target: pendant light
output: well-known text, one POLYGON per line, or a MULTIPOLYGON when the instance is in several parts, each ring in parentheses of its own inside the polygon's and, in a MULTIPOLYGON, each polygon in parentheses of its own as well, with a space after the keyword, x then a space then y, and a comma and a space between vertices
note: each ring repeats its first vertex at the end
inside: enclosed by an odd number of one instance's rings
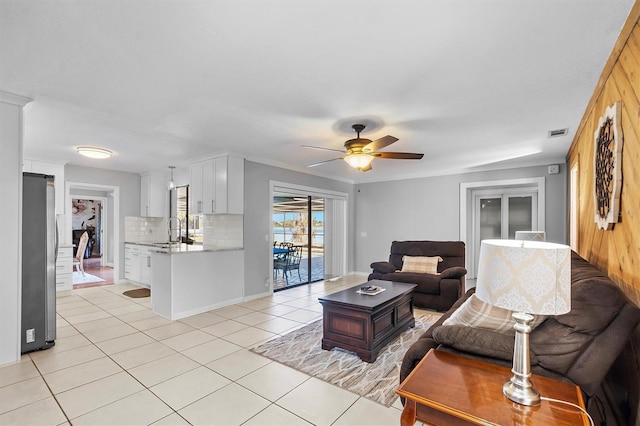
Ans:
POLYGON ((173 174, 173 168, 174 170, 175 166, 168 166, 170 170, 170 179, 168 185, 168 190, 172 190, 175 189, 175 184, 173 174))

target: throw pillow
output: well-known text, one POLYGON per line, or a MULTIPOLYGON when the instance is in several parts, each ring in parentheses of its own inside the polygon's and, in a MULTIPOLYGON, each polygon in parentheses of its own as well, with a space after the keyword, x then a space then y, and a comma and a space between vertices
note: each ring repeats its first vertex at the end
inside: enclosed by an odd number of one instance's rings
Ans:
MULTIPOLYGON (((481 328, 503 333, 514 334, 513 328, 515 320, 512 317, 512 311, 501 308, 485 303, 473 294, 447 319, 443 323, 443 325, 460 325, 475 328, 481 328)), ((534 319, 531 324, 532 329, 541 324, 547 317, 543 315, 534 315, 534 319)))
POLYGON ((437 274, 437 270, 438 262, 441 262, 443 259, 439 256, 432 257, 416 256, 402 256, 403 263, 402 267, 401 272, 426 273, 433 274, 437 274))

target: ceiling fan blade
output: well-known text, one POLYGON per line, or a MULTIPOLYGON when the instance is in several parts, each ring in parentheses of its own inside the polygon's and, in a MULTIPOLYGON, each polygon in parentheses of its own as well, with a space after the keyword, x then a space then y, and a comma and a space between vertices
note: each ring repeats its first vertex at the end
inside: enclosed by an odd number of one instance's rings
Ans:
POLYGON ((307 167, 315 167, 332 161, 339 160, 343 159, 343 157, 339 157, 341 158, 335 158, 319 162, 308 165, 307 167))
POLYGON ((341 150, 328 148, 313 146, 306 145, 302 145, 303 148, 313 149, 317 150, 328 151, 344 153, 347 151, 341 150))
POLYGON ((363 149, 364 152, 370 152, 377 151, 398 141, 398 138, 388 135, 367 144, 363 149))
POLYGON ((394 152, 374 152, 370 154, 376 158, 397 159, 423 159, 424 154, 420 153, 416 153, 394 152))

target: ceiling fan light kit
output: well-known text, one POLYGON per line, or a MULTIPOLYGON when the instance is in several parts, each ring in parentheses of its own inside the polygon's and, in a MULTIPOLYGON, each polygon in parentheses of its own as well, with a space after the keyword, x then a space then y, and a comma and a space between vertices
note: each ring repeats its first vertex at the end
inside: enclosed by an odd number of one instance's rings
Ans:
POLYGON ((374 158, 397 159, 421 159, 424 154, 415 153, 393 152, 379 152, 379 150, 398 141, 395 137, 388 135, 374 141, 360 137, 360 133, 364 130, 365 125, 361 124, 355 124, 351 126, 357 134, 357 138, 348 140, 344 144, 345 151, 326 148, 307 146, 302 147, 313 149, 343 152, 346 156, 323 161, 307 166, 314 167, 332 161, 342 159, 346 161, 351 167, 361 171, 368 171, 372 169, 371 164, 374 158))
POLYGON ((358 154, 352 154, 348 155, 343 159, 352 167, 358 169, 366 168, 372 161, 374 157, 368 154, 362 153, 358 154))

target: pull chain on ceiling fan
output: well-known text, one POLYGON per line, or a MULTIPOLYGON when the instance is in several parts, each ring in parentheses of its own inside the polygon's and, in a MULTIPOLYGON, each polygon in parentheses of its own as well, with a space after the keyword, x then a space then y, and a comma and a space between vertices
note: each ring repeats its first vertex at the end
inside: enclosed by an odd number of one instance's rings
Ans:
POLYGON ((374 158, 397 159, 421 159, 424 154, 418 153, 390 152, 379 152, 379 150, 396 142, 398 138, 388 135, 374 141, 360 137, 360 133, 365 129, 365 125, 361 124, 354 124, 352 127, 358 136, 354 139, 350 139, 344 143, 345 150, 340 150, 306 145, 302 146, 305 148, 337 152, 345 153, 345 156, 323 161, 309 165, 308 167, 315 167, 333 161, 343 159, 352 167, 361 171, 368 171, 372 169, 371 164, 374 158))

